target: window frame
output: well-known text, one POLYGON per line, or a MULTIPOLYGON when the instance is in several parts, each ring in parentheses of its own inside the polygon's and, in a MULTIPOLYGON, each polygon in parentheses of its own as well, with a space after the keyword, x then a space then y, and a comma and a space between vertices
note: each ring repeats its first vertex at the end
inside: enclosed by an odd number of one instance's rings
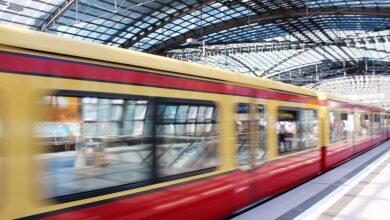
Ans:
MULTIPOLYGON (((156 172, 155 175, 156 183, 159 183, 179 179, 211 172, 216 171, 218 166, 221 164, 217 160, 217 164, 218 165, 202 169, 187 172, 166 176, 159 176, 157 164, 158 162, 157 153, 157 130, 158 114, 157 116, 158 110, 158 106, 162 104, 166 104, 167 105, 171 104, 178 105, 182 104, 191 106, 192 105, 197 105, 199 110, 199 105, 214 106, 215 110, 212 115, 211 123, 214 120, 218 128, 219 116, 220 111, 217 103, 212 101, 206 100, 198 100, 190 99, 174 98, 158 97, 154 98, 155 102, 154 104, 153 133, 153 138, 154 142, 153 145, 154 159, 153 164, 153 168, 156 172), (214 117, 216 111, 216 117, 214 117)), ((217 132, 218 141, 216 146, 217 154, 217 158, 219 161, 219 156, 218 154, 220 146, 220 134, 221 133, 217 132)), ((195 126, 198 122, 197 116, 194 120, 195 126)), ((175 118, 172 120, 176 121, 177 120, 176 116, 178 111, 176 110, 175 118)), ((199 124, 203 124, 203 122, 199 124)), ((196 127, 195 132, 196 134, 196 127)))
MULTIPOLYGON (((295 150, 288 151, 282 152, 279 151, 279 142, 276 131, 276 128, 274 133, 276 136, 276 148, 277 157, 285 156, 288 155, 296 153, 303 152, 314 149, 319 148, 320 144, 321 144, 320 133, 321 129, 320 127, 319 116, 320 110, 316 108, 301 107, 295 106, 278 105, 276 108, 276 114, 275 123, 280 121, 279 120, 279 111, 282 110, 291 111, 295 111, 298 113, 297 116, 299 120, 299 111, 309 110, 310 111, 314 111, 315 113, 315 119, 317 122, 317 144, 314 146, 305 147, 301 148, 299 147, 295 150)), ((298 122, 296 126, 297 131, 298 129, 298 122)))
MULTIPOLYGON (((117 186, 113 186, 105 188, 87 191, 56 197, 48 197, 47 199, 55 201, 58 203, 63 203, 81 200, 104 195, 142 187, 150 185, 154 185, 160 183, 180 179, 212 172, 216 171, 220 164, 219 160, 220 136, 219 128, 218 129, 217 136, 218 142, 216 147, 217 149, 217 154, 216 156, 218 160, 216 166, 177 174, 171 176, 159 177, 158 173, 157 142, 157 137, 156 139, 157 132, 156 128, 157 128, 158 105, 171 103, 192 105, 210 105, 215 107, 215 110, 212 115, 212 120, 214 120, 218 128, 220 124, 220 108, 217 102, 210 100, 202 100, 181 98, 159 97, 154 97, 138 95, 113 93, 70 90, 55 90, 41 93, 40 97, 47 96, 58 96, 84 98, 88 97, 104 99, 122 99, 126 101, 131 100, 138 100, 148 101, 153 106, 152 121, 153 127, 151 135, 152 135, 152 154, 151 177, 145 180, 140 181, 117 186)), ((45 152, 48 152, 48 146, 45 146, 45 152)), ((122 116, 122 123, 125 122, 123 114, 122 116)), ((40 188, 44 186, 40 184, 40 188)))

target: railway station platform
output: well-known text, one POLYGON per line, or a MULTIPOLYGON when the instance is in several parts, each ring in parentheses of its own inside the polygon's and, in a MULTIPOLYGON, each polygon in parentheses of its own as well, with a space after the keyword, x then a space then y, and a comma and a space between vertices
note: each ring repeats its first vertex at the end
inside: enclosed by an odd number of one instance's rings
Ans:
POLYGON ((233 218, 234 220, 283 219, 314 219, 318 220, 337 219, 389 219, 390 213, 390 141, 386 142, 347 162, 326 173, 315 178, 310 181, 257 206, 233 218))

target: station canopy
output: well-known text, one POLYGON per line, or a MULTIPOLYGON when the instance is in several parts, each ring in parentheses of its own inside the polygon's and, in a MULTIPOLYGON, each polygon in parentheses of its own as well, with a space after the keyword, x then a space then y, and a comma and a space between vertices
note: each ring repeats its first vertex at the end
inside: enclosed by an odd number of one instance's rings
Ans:
POLYGON ((390 95, 390 91, 381 88, 390 88, 390 81, 386 80, 390 72, 390 0, 319 0, 315 1, 309 0, 184 0, 177 1, 164 0, 0 0, 0 22, 63 36, 85 40, 113 46, 171 57, 178 59, 224 68, 238 72, 272 79, 342 95, 359 100, 374 100, 366 97, 379 97, 376 104, 390 107, 390 101, 385 98, 390 95))

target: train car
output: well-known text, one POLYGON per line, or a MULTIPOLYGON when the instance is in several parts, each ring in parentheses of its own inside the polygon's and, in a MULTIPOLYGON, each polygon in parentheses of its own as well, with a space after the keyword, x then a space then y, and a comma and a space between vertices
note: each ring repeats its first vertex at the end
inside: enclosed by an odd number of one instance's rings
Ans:
MULTIPOLYGON (((216 219, 228 216, 256 202, 266 199, 320 174, 324 156, 335 159, 334 152, 324 151, 322 139, 328 130, 328 113, 333 111, 328 104, 334 102, 316 98, 318 94, 311 90, 204 66, 146 54, 0 25, 0 81, 1 163, 1 219, 216 219)), ((381 140, 370 136, 370 145, 381 140)), ((353 153, 346 153, 342 160, 348 159, 353 153)), ((374 109, 361 109, 363 115, 374 109)))
POLYGON ((321 111, 323 121, 322 146, 322 169, 324 172, 367 150, 388 138, 387 133, 386 111, 384 109, 374 106, 338 97, 328 94, 318 93, 318 97, 321 104, 321 111))

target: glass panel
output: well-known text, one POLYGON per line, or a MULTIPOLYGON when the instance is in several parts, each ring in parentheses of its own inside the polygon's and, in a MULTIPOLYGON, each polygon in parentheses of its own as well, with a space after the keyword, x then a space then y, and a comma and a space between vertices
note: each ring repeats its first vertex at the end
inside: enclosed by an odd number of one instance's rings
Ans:
POLYGON ((339 112, 334 111, 330 111, 329 113, 329 117, 330 139, 330 143, 334 143, 339 141, 340 127, 340 116, 339 112))
POLYGON ((163 106, 165 107, 163 117, 164 120, 171 120, 175 119, 176 114, 177 106, 163 106))
POLYGON ((370 123, 368 114, 362 114, 360 119, 362 128, 362 135, 370 135, 369 126, 370 128, 370 123))
POLYGON ((355 112, 355 128, 354 137, 360 137, 363 135, 362 131, 363 133, 362 125, 361 116, 362 118, 362 113, 358 112, 355 112))
POLYGON ((374 120, 375 118, 374 130, 375 128, 374 132, 376 133, 380 132, 380 115, 376 114, 375 115, 374 120))
POLYGON ((377 114, 372 114, 371 117, 371 121, 372 133, 375 134, 380 131, 380 116, 377 114))
POLYGON ((389 130, 390 126, 390 119, 389 115, 386 115, 386 129, 389 130))
POLYGON ((134 120, 143 120, 145 117, 146 112, 147 108, 147 107, 146 103, 142 102, 138 102, 135 108, 135 111, 134 120))
POLYGON ((384 115, 380 115, 380 130, 381 132, 384 131, 385 124, 385 120, 384 115))
POLYGON ((187 122, 186 121, 188 116, 189 106, 187 105, 182 105, 178 107, 176 118, 176 122, 181 123, 187 122))
POLYGON ((256 125, 258 129, 258 139, 259 137, 258 143, 258 147, 256 148, 255 155, 255 159, 256 161, 260 161, 265 159, 266 151, 266 125, 265 110, 263 105, 257 105, 256 111, 255 113, 255 117, 257 121, 256 125))
POLYGON ((315 110, 300 110, 300 118, 299 129, 298 133, 300 133, 300 147, 302 148, 315 147, 318 145, 318 122, 315 110))
POLYGON ((197 122, 201 123, 204 122, 205 122, 206 116, 206 112, 208 107, 206 106, 200 106, 198 110, 197 118, 197 122))
POLYGON ((217 165, 217 148, 218 140, 216 127, 217 125, 217 120, 210 120, 206 124, 207 110, 212 112, 216 110, 215 106, 209 105, 196 105, 189 103, 181 104, 174 104, 159 104, 158 109, 165 109, 158 112, 157 130, 157 152, 159 172, 159 176, 163 177, 214 167, 217 165), (204 128, 208 125, 208 129, 204 128))
POLYGON ((278 150, 280 154, 307 149, 307 148, 316 147, 318 146, 318 125, 317 114, 315 110, 302 109, 298 109, 285 107, 280 107, 278 113, 278 120, 276 124, 276 130, 278 137, 278 150))
POLYGON ((342 131, 341 140, 347 140, 348 138, 349 125, 348 124, 348 114, 346 113, 341 113, 341 129, 342 131))
POLYGON ((188 117, 188 121, 196 122, 195 121, 197 115, 198 107, 198 106, 191 106, 189 109, 188 117))
POLYGON ((241 103, 237 105, 236 110, 235 120, 236 124, 236 152, 237 150, 236 158, 237 162, 240 166, 245 165, 249 165, 250 163, 250 157, 249 159, 250 151, 250 105, 248 104, 241 103))
POLYGON ((283 153, 290 152, 294 150, 298 149, 297 134, 297 130, 298 114, 298 110, 294 110, 289 108, 279 108, 278 113, 278 120, 276 124, 276 132, 278 136, 278 149, 279 153, 283 153))
POLYGON ((94 190, 138 182, 151 178, 152 148, 151 125, 151 117, 147 114, 152 107, 147 100, 102 99, 93 97, 45 96, 42 103, 45 113, 45 119, 37 123, 37 136, 41 142, 49 147, 50 151, 44 154, 35 156, 45 167, 39 178, 49 191, 47 197, 59 197, 94 190))

